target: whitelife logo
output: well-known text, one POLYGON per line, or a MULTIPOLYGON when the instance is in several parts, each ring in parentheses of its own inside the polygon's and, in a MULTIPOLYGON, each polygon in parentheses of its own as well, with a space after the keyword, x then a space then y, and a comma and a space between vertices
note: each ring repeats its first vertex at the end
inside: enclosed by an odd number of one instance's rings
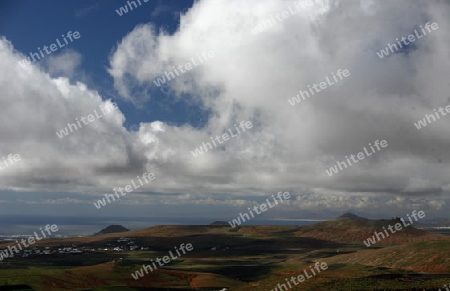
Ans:
MULTIPOLYGON (((243 213, 239 213, 240 216, 233 220, 228 222, 232 228, 241 225, 241 217, 243 222, 247 221, 246 220, 244 216, 246 216, 247 220, 250 220, 250 216, 246 213, 242 214, 243 213)), ((258 214, 260 214, 268 209, 265 203, 253 207, 253 210, 258 214), (258 213, 258 209, 262 211, 258 213)), ((277 197, 282 203, 284 198, 285 201, 286 200, 290 199, 290 193, 288 192, 279 192, 277 193, 277 197)), ((267 197, 266 201, 269 206, 269 208, 271 208, 278 204, 278 203, 274 195, 272 195, 274 205, 270 204, 269 200, 267 197)), ((248 208, 250 214, 254 219, 254 214, 250 208, 248 208)))
MULTIPOLYGON (((333 73, 334 72, 331 73, 335 82, 330 81, 330 80, 327 75, 326 80, 327 82, 323 81, 318 84, 314 83, 312 86, 308 84, 309 91, 313 97, 314 93, 314 90, 317 94, 318 93, 330 86, 343 80, 344 77, 346 77, 350 76, 350 73, 348 69, 343 70, 339 69, 336 73, 336 75, 333 73), (337 75, 339 77, 339 81, 336 76, 337 75)), ((299 103, 307 98, 310 98, 308 91, 304 91, 300 90, 298 95, 291 98, 287 101, 293 106, 299 103), (301 95, 302 99, 300 97, 301 95)))
MULTIPOLYGON (((134 6, 134 8, 137 8, 138 6, 135 1, 127 1, 128 6, 126 5, 115 10, 119 16, 123 16, 121 15, 128 13, 128 8, 129 6, 130 10, 131 12, 133 10, 132 3, 134 6)), ((137 1, 139 4, 139 6, 142 6, 141 0, 138 0, 137 1)), ((142 0, 145 4, 146 3, 150 0, 142 0)))
MULTIPOLYGON (((87 125, 117 109, 117 104, 113 102, 110 105, 109 103, 105 105, 100 107, 101 112, 105 115, 99 115, 96 109, 94 109, 95 117, 93 114, 89 114, 87 117, 81 116, 80 118, 84 125, 87 125)), ((56 135, 61 139, 64 137, 69 135, 69 133, 72 133, 82 127, 80 120, 77 119, 79 118, 75 118, 76 121, 78 125, 78 128, 75 123, 67 123, 67 127, 66 127, 58 132, 56 132, 56 135)))
POLYGON ((0 170, 3 170, 11 166, 16 162, 20 161, 21 159, 21 158, 19 154, 9 154, 7 159, 5 161, 5 157, 2 157, 3 161, 4 162, 0 163, 0 170))
MULTIPOLYGON (((313 6, 314 4, 312 0, 303 0, 305 1, 301 1, 294 3, 294 10, 291 6, 287 6, 289 11, 286 10, 279 13, 273 14, 272 14, 270 18, 264 20, 259 24, 253 28, 251 30, 252 34, 255 35, 262 32, 266 30, 270 27, 272 27, 277 24, 277 21, 280 22, 298 13, 306 8, 306 7, 313 6), (276 16, 276 20, 275 20, 274 16, 276 16)), ((326 9, 322 4, 321 2, 317 3, 321 6, 322 10, 323 13, 326 9)))
MULTIPOLYGON (((22 239, 20 243, 16 240, 17 243, 16 246, 8 246, 8 250, 6 250, 2 252, 0 252, 0 261, 1 261, 5 258, 12 257, 14 256, 13 249, 16 254, 20 252, 22 249, 22 244, 25 248, 35 243, 38 241, 43 240, 41 239, 46 238, 46 235, 43 230, 41 226, 40 228, 39 228, 41 232, 43 237, 39 237, 39 235, 35 232, 34 231, 34 236, 30 236, 27 240, 23 239, 22 239), (16 248, 19 247, 20 251, 16 248), (9 250, 10 254, 7 254, 9 250), (27 245, 27 241, 28 243, 30 245, 27 245)), ((51 227, 49 224, 44 227, 47 232, 49 236, 54 232, 58 231, 58 228, 56 224, 51 225, 51 227)))
POLYGON ((300 275, 296 276, 298 277, 291 276, 290 280, 287 278, 285 278, 286 282, 286 284, 282 283, 278 283, 276 287, 270 291, 282 291, 290 289, 293 287, 290 283, 291 282, 296 286, 301 283, 305 281, 305 279, 309 279, 315 276, 321 272, 322 271, 326 270, 329 266, 324 262, 316 262, 314 268, 311 265, 309 266, 311 275, 308 274, 308 270, 307 269, 303 270, 305 275, 306 276, 300 275), (317 272, 317 274, 314 270, 315 269, 317 272), (298 282, 296 280, 297 278, 298 282), (320 268, 319 266, 320 263, 320 268), (285 285, 287 284, 288 286, 285 285), (281 288, 283 287, 284 289, 281 288))
MULTIPOLYGON (((138 175, 137 177, 140 183, 140 186, 135 184, 134 178, 132 181, 131 179, 131 184, 127 185, 123 188, 119 186, 117 191, 116 188, 112 188, 117 198, 120 199, 120 195, 116 192, 119 191, 123 197, 127 194, 139 188, 144 185, 144 184, 138 175), (125 190, 127 193, 122 192, 125 190)), ((107 205, 107 203, 105 202, 111 203, 110 197, 115 202, 115 198, 113 194, 104 194, 105 198, 104 198, 96 203, 96 202, 93 203, 96 208, 99 209, 103 206, 103 207, 107 205)), ((150 180, 151 181, 155 179, 155 177, 154 173, 144 173, 142 176, 146 183, 145 184, 148 184, 150 180)))
MULTIPOLYGON (((152 266, 143 264, 143 267, 137 271, 136 271, 130 275, 132 276, 135 280, 137 280, 150 272, 148 271, 152 272, 158 268, 152 258, 151 263, 152 261, 152 266), (145 275, 144 273, 145 270, 145 275)), ((175 250, 178 255, 179 256, 173 256, 172 251, 169 251, 170 257, 165 255, 162 259, 162 261, 165 263, 161 263, 161 262, 161 258, 157 258, 156 261, 160 267, 164 266, 164 264, 168 264, 171 260, 171 259, 174 260, 181 256, 181 255, 177 247, 174 247, 175 250)), ((189 242, 185 247, 183 242, 179 248, 183 254, 186 254, 185 249, 188 251, 192 251, 193 250, 193 246, 189 242)))
MULTIPOLYGON (((363 243, 368 247, 375 244, 381 240, 381 238, 384 239, 389 236, 389 234, 385 227, 383 226, 384 233, 382 232, 374 232, 374 236, 367 238, 363 243)), ((408 218, 411 223, 412 224, 407 224, 404 220, 403 218, 399 218, 402 223, 397 223, 394 226, 395 230, 394 232, 392 224, 387 227, 391 233, 392 234, 396 233, 396 231, 400 231, 404 227, 405 227, 409 226, 413 224, 411 217, 407 214, 408 218)), ((425 217, 425 215, 424 211, 420 211, 418 212, 414 210, 411 215, 415 220, 417 223, 418 219, 416 215, 421 219, 425 217)))
MULTIPOLYGON (((373 153, 369 153, 366 148, 366 147, 362 148, 364 149, 364 154, 363 152, 359 152, 356 156, 354 155, 350 155, 350 158, 347 157, 349 156, 345 156, 349 165, 349 167, 352 166, 350 159, 355 163, 356 163, 360 160, 362 160, 367 157, 372 155, 372 154, 377 152, 373 147, 371 143, 369 143, 369 145, 373 153), (355 157, 359 158, 356 161, 355 157)), ((338 161, 336 166, 330 167, 329 170, 325 170, 328 175, 331 176, 338 173, 340 168, 340 170, 341 170, 345 169, 341 166, 343 166, 347 169, 347 163, 346 165, 345 161, 341 162, 338 161)), ((382 140, 380 143, 378 139, 374 143, 374 145, 380 152, 381 148, 384 148, 388 146, 387 140, 382 140)))
POLYGON ((192 63, 188 62, 183 65, 179 65, 177 66, 181 73, 179 73, 175 66, 172 66, 173 70, 171 71, 165 71, 164 75, 157 79, 153 81, 157 87, 159 87, 164 84, 166 83, 166 76, 167 78, 167 82, 179 75, 185 73, 190 70, 202 64, 208 60, 208 58, 212 58, 216 56, 215 55, 214 51, 203 51, 202 55, 203 59, 201 56, 197 55, 198 63, 195 62, 194 58, 191 58, 192 63), (183 66, 185 70, 186 68, 186 71, 183 70, 183 66))
MULTIPOLYGON (((31 57, 34 63, 35 62, 36 62, 35 56, 39 61, 41 57, 44 58, 45 56, 39 46, 38 50, 40 54, 40 57, 38 53, 29 53, 30 56, 18 62, 22 65, 20 66, 30 65, 31 61, 30 57, 31 57)), ((74 40, 75 39, 79 39, 81 37, 80 32, 76 31, 72 34, 72 31, 68 31, 70 32, 67 32, 66 37, 69 38, 70 42, 73 42, 74 40)), ((57 44, 52 44, 48 47, 49 46, 43 46, 43 49, 47 55, 48 55, 57 50, 59 48, 55 45, 57 44), (48 50, 50 47, 50 51, 48 50)), ((56 42, 60 48, 64 47, 64 46, 69 44, 69 43, 65 37, 66 36, 62 35, 65 45, 61 43, 59 39, 57 37, 56 42)))
MULTIPOLYGON (((430 124, 438 119, 440 119, 438 112, 437 113, 435 108, 434 110, 434 114, 436 115, 436 119, 434 116, 435 115, 432 115, 425 114, 425 118, 422 119, 424 120, 420 120, 416 123, 414 123, 417 129, 421 129, 423 127, 427 126, 427 124, 430 124)), ((445 106, 445 110, 447 113, 444 112, 444 108, 440 107, 438 111, 440 112, 442 116, 446 116, 448 112, 449 114, 450 112, 450 105, 445 106)))
MULTIPOLYGON (((198 157, 200 155, 204 153, 203 148, 206 153, 208 150, 207 146, 209 146, 209 149, 213 149, 212 145, 208 142, 203 142, 201 146, 197 148, 195 148, 193 152, 192 150, 191 152, 194 157, 198 157)), ((215 140, 220 144, 230 139, 230 135, 229 134, 225 133, 221 135, 223 136, 216 135, 216 138, 210 137, 214 145, 214 147, 217 147, 215 140), (223 140, 223 141, 220 140, 221 136, 223 140)), ((239 125, 244 133, 246 130, 246 128, 249 129, 253 127, 252 123, 249 121, 245 122, 241 121, 239 125)), ((230 127, 228 130, 230 133, 232 138, 237 136, 242 133, 241 132, 238 127, 234 124, 237 133, 238 134, 234 135, 230 127)))
MULTIPOLYGON (((415 35, 411 34, 407 37, 409 41, 406 41, 406 37, 402 37, 400 42, 399 38, 396 38, 398 46, 394 44, 389 43, 387 47, 377 52, 378 57, 381 59, 388 56, 391 53, 393 53, 404 47, 401 44, 402 41, 405 46, 406 46, 415 41, 417 36, 417 40, 427 35, 424 28, 420 25, 421 30, 423 34, 424 35, 420 35, 417 30, 416 28, 414 31, 415 35), (388 51, 390 50, 391 52, 388 51)), ((431 25, 429 21, 425 24, 425 28, 431 33, 430 26, 432 30, 436 30, 439 28, 437 23, 435 22, 434 21, 431 25)))

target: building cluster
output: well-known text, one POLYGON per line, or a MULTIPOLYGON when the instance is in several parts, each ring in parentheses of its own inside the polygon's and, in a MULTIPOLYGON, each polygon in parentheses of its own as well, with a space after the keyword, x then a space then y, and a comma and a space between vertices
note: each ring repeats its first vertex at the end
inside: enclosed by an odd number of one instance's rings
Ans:
MULTIPOLYGON (((126 251, 145 250, 149 250, 149 247, 140 246, 134 242, 131 238, 121 237, 116 240, 115 242, 111 242, 97 248, 90 246, 78 246, 73 244, 69 246, 47 247, 34 247, 26 249, 22 249, 12 255, 8 255, 10 256, 3 259, 12 258, 20 258, 49 255, 60 255, 85 254, 90 253, 98 251, 126 251)), ((8 251, 7 250, 0 250, 0 254, 3 251, 8 251)))

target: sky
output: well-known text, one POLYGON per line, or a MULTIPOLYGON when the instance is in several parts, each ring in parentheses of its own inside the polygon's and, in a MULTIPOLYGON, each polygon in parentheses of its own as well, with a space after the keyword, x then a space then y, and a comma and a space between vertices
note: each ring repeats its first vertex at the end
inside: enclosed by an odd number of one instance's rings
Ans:
POLYGON ((405 217, 414 210, 424 210, 428 217, 448 217, 450 184, 450 117, 441 116, 418 129, 417 122, 450 104, 449 81, 450 4, 444 0, 393 1, 281 0, 135 1, 136 7, 122 0, 77 1, 3 0, 0 5, 0 167, 9 155, 19 155, 21 159, 0 170, 0 213, 6 215, 109 217, 179 217, 229 220, 281 192, 290 192, 290 198, 260 215, 265 219, 329 219, 349 211, 368 217, 405 217), (145 173, 153 173, 155 178, 99 209, 93 203, 138 180, 145 173), (61 133, 67 126, 105 108, 116 108, 90 120, 66 135, 61 133), (330 168, 363 151, 364 147, 372 153, 331 174, 330 168), (420 37, 396 50, 388 50, 388 45, 417 32, 420 37), (22 61, 40 50, 42 56, 28 65, 22 61), (46 53, 42 48, 65 40, 66 44, 46 53), (211 139, 232 131, 235 135, 214 143, 211 139), (293 98, 305 92, 310 96, 293 105, 293 98), (210 150, 195 154, 195 150, 209 141, 210 150), (369 146, 384 140, 386 146, 371 150, 369 146))

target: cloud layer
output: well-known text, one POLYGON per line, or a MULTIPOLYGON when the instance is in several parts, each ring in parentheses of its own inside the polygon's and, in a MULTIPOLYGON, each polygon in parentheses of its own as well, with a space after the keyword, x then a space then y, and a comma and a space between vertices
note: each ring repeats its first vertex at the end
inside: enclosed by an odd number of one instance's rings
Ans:
MULTIPOLYGON (((388 209, 423 207, 444 212, 446 194, 450 191, 450 140, 449 117, 445 117, 418 131, 413 124, 436 109, 450 104, 448 75, 449 71, 449 5, 443 1, 318 1, 301 9, 257 34, 252 33, 252 29, 284 11, 295 10, 301 1, 199 1, 181 17, 179 30, 171 35, 148 24, 139 25, 122 39, 110 57, 109 72, 119 93, 124 100, 142 106, 158 90, 153 81, 167 71, 191 61, 206 51, 215 51, 215 57, 168 82, 171 92, 167 97, 175 101, 186 98, 212 114, 202 129, 190 125, 176 126, 161 121, 141 123, 137 131, 127 131, 123 126, 125 116, 119 111, 95 122, 59 141, 55 133, 67 124, 108 102, 82 83, 72 84, 65 78, 54 78, 32 66, 24 68, 16 63, 20 56, 5 39, 0 41, 0 49, 9 57, 0 59, 0 64, 13 69, 0 73, 2 119, 0 131, 5 140, 1 145, 1 153, 20 153, 23 161, 6 172, 0 172, 0 184, 4 189, 27 191, 68 191, 104 194, 114 187, 128 184, 130 180, 146 171, 155 173, 156 179, 144 190, 151 205, 157 195, 176 194, 157 203, 186 203, 183 195, 189 195, 192 204, 202 201, 233 206, 241 200, 249 203, 280 191, 288 191, 303 198, 293 202, 289 211, 331 209, 370 211, 386 202, 388 209), (380 59, 376 53, 397 38, 408 35, 427 22, 438 22, 439 29, 415 42, 411 48, 380 59), (346 156, 360 152, 376 139, 387 140, 389 147, 330 177, 324 171, 346 156), (221 135, 242 121, 252 121, 253 128, 199 157, 194 157, 190 152, 217 135, 221 135), (339 70, 349 69, 350 76, 294 106, 286 101, 339 70)), ((55 59, 55 69, 62 62, 67 60, 55 59)))

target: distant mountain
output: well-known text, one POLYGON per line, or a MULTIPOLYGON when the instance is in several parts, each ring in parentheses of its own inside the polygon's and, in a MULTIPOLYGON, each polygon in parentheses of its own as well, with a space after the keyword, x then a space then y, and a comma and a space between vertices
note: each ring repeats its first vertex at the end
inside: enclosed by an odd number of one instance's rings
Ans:
POLYGON ((339 218, 348 218, 358 220, 368 220, 367 218, 361 217, 352 213, 351 213, 347 212, 349 213, 344 213, 344 214, 338 217, 339 218))
MULTIPOLYGON (((383 226, 386 230, 389 225, 393 226, 397 223, 402 223, 397 219, 383 219, 373 220, 360 217, 350 213, 347 213, 334 220, 325 221, 316 224, 303 226, 296 231, 296 235, 300 237, 308 237, 318 239, 327 240, 339 243, 355 243, 362 244, 364 240, 374 235, 374 232, 384 232, 383 226)), ((377 242, 377 246, 382 244, 403 243, 408 243, 422 241, 427 241, 441 239, 446 236, 438 234, 430 233, 416 228, 417 222, 411 225, 406 221, 407 226, 402 226, 402 230, 390 235, 381 241, 377 242)))
MULTIPOLYGON (((409 238, 402 244, 384 247, 379 249, 366 250, 339 255, 325 260, 329 264, 360 264, 369 266, 386 267, 390 268, 411 270, 416 272, 437 273, 448 273, 448 257, 442 254, 450 252, 450 242, 447 235, 433 239, 418 241, 414 241, 409 238)), ((409 290, 423 290, 421 288, 409 290)), ((437 289, 426 289, 428 290, 439 290, 437 289)), ((394 290, 392 289, 383 289, 386 290, 394 290)))
POLYGON ((210 224, 211 225, 229 225, 228 222, 224 221, 215 221, 210 224))
POLYGON ((97 233, 93 234, 96 235, 112 233, 117 233, 130 231, 130 230, 120 225, 111 225, 103 229, 97 233))

